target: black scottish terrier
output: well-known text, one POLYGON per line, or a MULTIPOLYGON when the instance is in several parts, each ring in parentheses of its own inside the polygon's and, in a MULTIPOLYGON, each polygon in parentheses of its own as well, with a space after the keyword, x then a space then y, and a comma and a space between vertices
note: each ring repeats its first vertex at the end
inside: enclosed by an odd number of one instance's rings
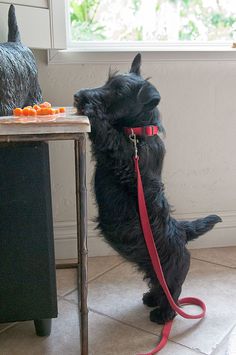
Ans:
POLYGON ((8 25, 9 29, 8 36, 8 42, 0 44, 0 116, 10 115, 15 107, 22 107, 36 104, 42 102, 42 96, 37 75, 37 67, 35 59, 31 50, 22 44, 21 41, 16 19, 14 6, 12 4, 9 9, 8 18, 8 25))
MULTIPOLYGON (((175 313, 171 308, 154 272, 144 239, 140 223, 137 201, 136 179, 133 160, 134 152, 133 144, 124 132, 124 127, 134 127, 156 125, 162 130, 159 112, 156 107, 160 100, 160 94, 152 84, 140 75, 141 56, 139 53, 134 59, 129 73, 121 75, 116 74, 110 75, 108 80, 104 86, 93 89, 80 90, 74 95, 75 105, 79 114, 87 115, 91 123, 91 130, 90 137, 92 144, 92 150, 96 161, 95 180, 95 193, 99 211, 98 224, 101 231, 110 245, 120 254, 129 261, 135 263, 144 274, 144 278, 148 280, 150 291, 143 296, 143 304, 156 308, 150 312, 150 320, 162 324, 174 318, 175 313)), ((160 258, 166 280, 173 298, 177 302, 190 265, 190 255, 186 247, 187 242, 196 238, 212 229, 221 219, 216 215, 212 215, 193 221, 177 221, 171 215, 170 207, 165 197, 161 175, 165 150, 163 142, 159 136, 138 136, 138 146, 139 160, 147 207, 155 242, 160 258)))

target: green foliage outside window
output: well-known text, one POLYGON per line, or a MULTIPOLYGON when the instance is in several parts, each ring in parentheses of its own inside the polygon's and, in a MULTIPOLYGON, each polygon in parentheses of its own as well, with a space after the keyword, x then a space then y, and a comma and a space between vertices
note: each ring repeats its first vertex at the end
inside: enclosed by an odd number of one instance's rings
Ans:
POLYGON ((168 41, 172 42, 181 41, 198 41, 202 42, 213 41, 232 41, 236 27, 236 0, 69 0, 71 29, 72 41, 95 41, 99 40, 118 41, 168 41))

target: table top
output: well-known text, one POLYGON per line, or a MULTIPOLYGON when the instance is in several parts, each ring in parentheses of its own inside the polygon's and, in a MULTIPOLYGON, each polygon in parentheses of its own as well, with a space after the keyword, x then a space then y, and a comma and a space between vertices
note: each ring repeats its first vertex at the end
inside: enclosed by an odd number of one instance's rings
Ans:
POLYGON ((0 116, 0 141, 3 142, 30 140, 57 140, 74 139, 78 134, 83 133, 90 132, 90 124, 88 118, 85 116, 81 116, 77 115, 75 109, 71 107, 67 107, 65 113, 56 115, 51 117, 52 120, 46 118, 42 116, 42 122, 32 122, 32 120, 28 122, 21 122, 20 120, 16 122, 16 117, 12 116, 0 116))

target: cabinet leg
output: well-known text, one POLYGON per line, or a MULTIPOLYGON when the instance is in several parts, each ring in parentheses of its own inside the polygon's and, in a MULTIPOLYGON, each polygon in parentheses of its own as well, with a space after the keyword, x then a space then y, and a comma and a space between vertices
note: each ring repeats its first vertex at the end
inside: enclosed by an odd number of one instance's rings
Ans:
POLYGON ((38 320, 34 320, 35 329, 37 336, 42 336, 40 337, 49 336, 51 332, 52 319, 42 319, 38 320))

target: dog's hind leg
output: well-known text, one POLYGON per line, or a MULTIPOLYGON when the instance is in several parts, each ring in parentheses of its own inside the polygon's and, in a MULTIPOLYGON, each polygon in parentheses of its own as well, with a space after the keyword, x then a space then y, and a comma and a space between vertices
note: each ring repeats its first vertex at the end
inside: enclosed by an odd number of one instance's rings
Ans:
MULTIPOLYGON (((154 280, 153 275, 150 279, 151 288, 149 293, 143 298, 143 302, 148 305, 156 308, 150 312, 150 320, 159 324, 163 324, 175 317, 176 313, 171 307, 167 298, 156 277, 154 280)), ((178 254, 171 258, 171 265, 166 265, 167 268, 163 270, 168 287, 173 299, 176 304, 178 304, 178 299, 181 293, 183 283, 185 279, 189 269, 190 263, 190 255, 186 248, 183 252, 182 258, 180 259, 178 254)))
MULTIPOLYGON (((171 320, 176 316, 176 312, 172 309, 163 291, 162 290, 162 295, 160 299, 159 298, 160 303, 159 307, 156 308, 150 312, 150 320, 153 322, 160 324, 164 324, 170 320, 171 320)), ((181 292, 181 287, 177 288, 173 293, 171 289, 170 290, 173 298, 176 304, 177 302, 181 292)))
POLYGON ((158 305, 158 301, 156 296, 152 289, 150 291, 143 294, 143 299, 142 297, 143 304, 149 307, 157 307, 158 305))
MULTIPOLYGON (((144 294, 142 299, 144 304, 149 307, 158 307, 156 308, 150 312, 150 320, 159 324, 163 324, 169 320, 174 318, 175 317, 175 313, 170 306, 168 301, 159 283, 155 284, 157 285, 151 287, 150 291, 144 294)), ((181 287, 178 293, 177 290, 175 293, 171 292, 172 296, 175 300, 178 300, 178 298, 181 292, 181 287)))
POLYGON ((163 291, 159 283, 156 282, 156 279, 154 284, 152 283, 149 291, 143 294, 143 299, 142 297, 143 304, 149 307, 159 307, 160 304, 160 300, 163 296, 163 291))

